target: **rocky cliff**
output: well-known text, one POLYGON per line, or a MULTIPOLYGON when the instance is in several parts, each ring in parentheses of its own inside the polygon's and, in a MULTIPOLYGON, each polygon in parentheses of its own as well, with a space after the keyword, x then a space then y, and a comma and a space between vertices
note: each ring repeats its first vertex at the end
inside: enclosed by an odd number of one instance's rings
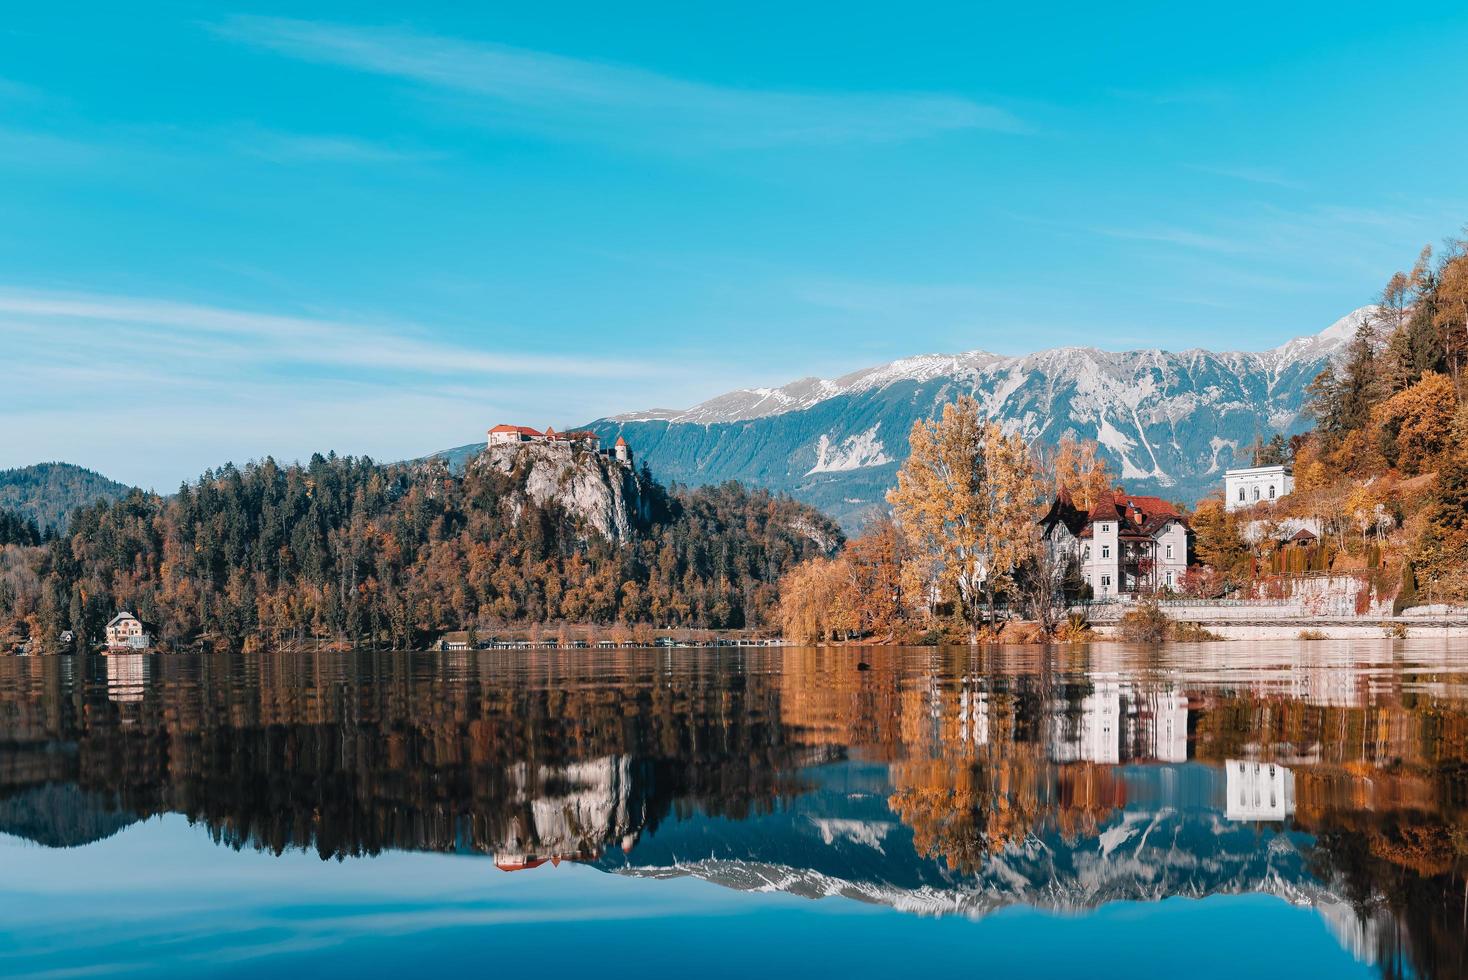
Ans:
POLYGON ((514 491, 505 497, 505 505, 518 514, 527 499, 540 507, 558 506, 577 520, 586 534, 595 533, 615 544, 628 541, 637 529, 650 521, 651 491, 633 467, 582 447, 555 443, 526 443, 490 447, 468 462, 469 466, 490 467, 510 477, 514 491))

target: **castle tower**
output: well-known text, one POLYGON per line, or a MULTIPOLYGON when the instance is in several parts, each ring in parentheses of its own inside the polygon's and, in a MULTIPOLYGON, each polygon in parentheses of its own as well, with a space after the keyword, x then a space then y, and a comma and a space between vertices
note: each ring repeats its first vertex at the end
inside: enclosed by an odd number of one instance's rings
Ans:
POLYGON ((624 464, 631 465, 632 461, 632 454, 629 446, 623 437, 619 435, 614 446, 614 455, 616 460, 624 464))

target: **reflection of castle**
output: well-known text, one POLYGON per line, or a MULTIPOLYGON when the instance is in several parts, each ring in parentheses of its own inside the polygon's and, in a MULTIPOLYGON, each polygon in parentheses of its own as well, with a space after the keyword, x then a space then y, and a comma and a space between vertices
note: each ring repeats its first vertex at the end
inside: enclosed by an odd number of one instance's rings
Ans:
POLYGON ((1229 760, 1225 763, 1226 783, 1226 818, 1235 821, 1281 821, 1294 814, 1295 804, 1294 793, 1295 785, 1294 774, 1289 768, 1272 763, 1238 760, 1229 760))

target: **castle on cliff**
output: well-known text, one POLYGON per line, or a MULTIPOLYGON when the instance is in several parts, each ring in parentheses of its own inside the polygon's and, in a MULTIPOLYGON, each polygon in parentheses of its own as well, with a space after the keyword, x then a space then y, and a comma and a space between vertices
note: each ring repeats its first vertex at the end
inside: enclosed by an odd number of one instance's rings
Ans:
MULTIPOLYGON (((488 430, 487 439, 488 447, 532 443, 538 443, 569 448, 577 448, 595 453, 602 453, 600 436, 590 430, 578 430, 558 433, 550 426, 543 432, 530 427, 505 424, 500 424, 488 430)), ((631 449, 623 437, 618 436, 614 446, 603 453, 618 462, 631 466, 633 461, 631 449)))

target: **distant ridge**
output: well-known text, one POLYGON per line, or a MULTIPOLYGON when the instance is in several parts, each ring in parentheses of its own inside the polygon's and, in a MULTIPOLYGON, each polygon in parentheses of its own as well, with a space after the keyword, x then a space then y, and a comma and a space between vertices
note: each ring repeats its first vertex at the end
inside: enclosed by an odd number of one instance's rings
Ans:
MULTIPOLYGON (((884 499, 907 452, 907 436, 914 420, 932 415, 963 393, 973 394, 993 417, 1035 442, 1054 443, 1067 433, 1099 443, 1114 473, 1135 492, 1154 493, 1170 500, 1196 501, 1219 485, 1222 470, 1245 461, 1253 438, 1300 432, 1310 427, 1302 414, 1308 384, 1344 348, 1374 307, 1357 308, 1321 331, 1261 352, 1166 351, 1156 348, 1114 353, 1091 347, 1065 347, 1013 358, 981 351, 911 356, 832 379, 806 377, 781 386, 736 389, 685 409, 656 408, 606 417, 586 425, 607 441, 623 435, 659 480, 697 486, 735 480, 792 495, 821 509, 853 531, 885 507, 884 499)), ((433 454, 458 469, 485 447, 482 441, 433 454)))
POLYGON ((1374 308, 1362 306, 1319 332, 1262 352, 1165 351, 1157 348, 1114 353, 1090 347, 1065 347, 1012 358, 983 351, 917 355, 830 379, 806 377, 781 386, 737 389, 683 410, 659 409, 615 415, 588 425, 606 440, 623 434, 660 478, 694 485, 735 479, 789 493, 824 510, 852 530, 880 510, 906 452, 912 421, 932 415, 961 394, 972 394, 990 415, 1032 441, 1054 443, 1067 433, 1100 443, 1114 473, 1133 490, 1191 502, 1217 486, 1222 470, 1243 461, 1255 437, 1300 432, 1309 426, 1301 414, 1308 384, 1347 343, 1374 308))
POLYGON ((70 463, 48 462, 20 468, 0 471, 0 509, 17 513, 32 519, 43 529, 63 530, 71 512, 78 507, 92 504, 99 500, 113 501, 125 497, 133 488, 88 469, 70 463))

